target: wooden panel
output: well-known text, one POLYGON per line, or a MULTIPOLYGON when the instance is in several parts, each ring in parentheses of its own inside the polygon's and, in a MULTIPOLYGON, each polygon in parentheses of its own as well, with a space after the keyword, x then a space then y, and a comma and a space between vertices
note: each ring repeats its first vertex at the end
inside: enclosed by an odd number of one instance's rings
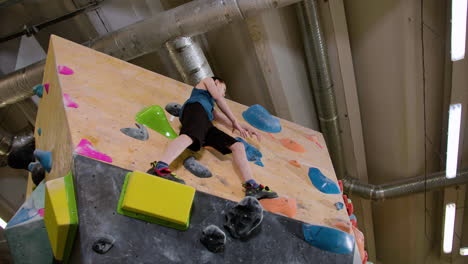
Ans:
MULTIPOLYGON (((149 141, 139 141, 129 137, 120 132, 120 128, 134 126, 135 114, 146 106, 158 104, 163 107, 168 103, 173 102, 183 103, 188 97, 192 88, 185 84, 65 40, 53 36, 51 42, 57 65, 64 65, 74 70, 74 75, 59 75, 62 92, 69 94, 80 107, 64 109, 67 116, 53 122, 62 128, 43 125, 42 133, 62 136, 53 142, 39 140, 39 144, 60 145, 62 141, 69 154, 69 138, 61 134, 70 133, 72 145, 76 146, 83 138, 89 139, 97 150, 112 157, 113 164, 131 170, 147 171, 151 162, 158 159, 169 142, 167 138, 149 129, 149 141), (71 126, 67 132, 67 118, 71 126)), ((271 135, 262 132, 262 141, 247 140, 263 153, 264 168, 250 163, 257 181, 270 186, 281 195, 296 199, 298 204, 297 219, 312 223, 328 225, 331 218, 338 218, 348 222, 346 210, 336 211, 334 203, 342 201, 341 195, 329 195, 319 192, 311 183, 308 176, 308 167, 318 167, 327 177, 337 181, 323 137, 320 133, 300 126, 282 119, 282 133, 271 135), (307 151, 303 153, 293 152, 282 145, 279 139, 292 139, 302 145, 307 151), (307 138, 315 134, 323 148, 307 138), (298 161, 300 168, 290 164, 290 160, 298 161)), ((198 160, 210 169, 214 176, 205 180, 194 176, 183 167, 183 160, 192 153, 187 150, 170 167, 190 185, 201 191, 206 192, 238 202, 244 195, 241 185, 241 176, 233 167, 231 155, 223 156, 210 149, 203 149, 195 155, 198 160)), ((234 102, 228 102, 236 117, 242 121, 242 113, 247 107, 234 102)), ((63 107, 63 103, 56 100, 42 101, 40 107, 55 109, 63 107)), ((57 159, 54 155, 54 166, 61 165, 60 172, 70 168, 70 156, 62 156, 64 161, 55 163, 57 159)), ((180 121, 166 114, 176 132, 180 130, 180 121)), ((47 112, 39 110, 44 115, 39 118, 38 125, 46 117, 47 112)))

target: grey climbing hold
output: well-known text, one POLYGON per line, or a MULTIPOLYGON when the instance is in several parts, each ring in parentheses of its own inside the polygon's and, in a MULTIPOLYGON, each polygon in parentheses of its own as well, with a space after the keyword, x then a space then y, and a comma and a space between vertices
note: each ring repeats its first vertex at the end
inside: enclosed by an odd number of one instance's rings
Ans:
POLYGON ((263 209, 261 205, 257 199, 248 195, 235 206, 228 211, 225 216, 225 222, 224 227, 228 230, 232 237, 237 238, 248 238, 252 233, 255 229, 259 227, 263 219, 263 209))
POLYGON ((224 247, 226 242, 226 236, 224 232, 218 227, 215 225, 210 225, 202 231, 202 235, 200 239, 201 243, 209 250, 212 252, 216 253, 224 251, 224 247))
POLYGON ((105 237, 103 238, 99 238, 98 240, 93 243, 92 247, 93 251, 94 251, 99 254, 104 254, 106 253, 112 248, 115 241, 116 240, 110 237, 105 237))
POLYGON ((148 140, 149 136, 148 132, 145 126, 137 123, 134 124, 138 127, 136 128, 121 128, 120 131, 126 135, 136 139, 139 140, 144 141, 148 140))
POLYGON ((180 113, 181 107, 181 105, 177 103, 170 103, 166 105, 165 110, 172 115, 178 117, 180 113))
POLYGON ((212 177, 212 174, 209 169, 204 166, 197 161, 193 156, 190 156, 190 157, 184 160, 184 167, 193 174, 198 177, 203 178, 207 178, 212 177))

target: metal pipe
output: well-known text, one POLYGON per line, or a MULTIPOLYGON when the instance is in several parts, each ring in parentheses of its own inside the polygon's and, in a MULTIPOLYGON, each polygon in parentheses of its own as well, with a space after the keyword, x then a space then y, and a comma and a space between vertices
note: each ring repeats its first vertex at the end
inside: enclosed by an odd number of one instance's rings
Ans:
POLYGON ((350 178, 342 179, 344 190, 350 194, 354 194, 366 199, 375 200, 375 201, 400 197, 431 190, 440 189, 454 185, 459 185, 468 183, 468 169, 464 169, 458 172, 457 177, 449 179, 445 177, 445 172, 439 172, 426 176, 421 176, 399 180, 394 182, 380 185, 376 185, 363 183, 356 179, 350 178))
POLYGON ((326 45, 322 32, 317 0, 305 0, 296 6, 300 26, 302 33, 308 69, 312 84, 312 88, 319 118, 321 130, 323 132, 334 167, 336 173, 338 178, 344 178, 346 173, 344 162, 342 141, 340 133, 340 128, 333 81, 331 76, 326 45))
POLYGON ((7 165, 7 158, 9 153, 14 149, 16 149, 24 146, 33 142, 34 140, 34 136, 32 131, 19 133, 14 136, 1 129, 0 130, 0 167, 3 167, 7 165))
MULTIPOLYGON (((271 8, 279 8, 296 3, 302 0, 197 0, 157 14, 145 20, 131 25, 86 43, 89 47, 123 60, 130 60, 154 51, 166 42, 179 36, 192 36, 204 33, 235 21, 240 20, 271 8)), ((0 80, 0 107, 26 99, 32 95, 31 87, 41 82, 44 63, 43 61, 8 75, 0 80)))
POLYGON ((180 37, 173 40, 166 42, 166 46, 169 51, 170 56, 177 69, 181 75, 185 83, 195 86, 197 84, 204 78, 213 76, 213 73, 209 64, 203 52, 197 43, 193 41, 191 37, 180 37))

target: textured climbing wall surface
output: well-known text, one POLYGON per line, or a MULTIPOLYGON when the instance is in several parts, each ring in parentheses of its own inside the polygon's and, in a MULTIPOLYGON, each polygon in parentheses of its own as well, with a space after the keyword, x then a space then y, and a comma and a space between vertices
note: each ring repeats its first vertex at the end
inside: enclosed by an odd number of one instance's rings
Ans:
MULTIPOLYGON (((71 256, 72 262, 81 264, 96 263, 230 263, 316 263, 351 264, 353 260, 353 253, 339 254, 319 249, 309 244, 305 241, 302 222, 275 214, 264 212, 262 222, 246 240, 234 239, 223 226, 225 222, 225 214, 237 203, 198 191, 195 195, 189 229, 185 232, 132 218, 116 213, 116 207, 127 170, 77 155, 74 162, 74 174, 77 191, 77 201, 80 224, 78 232, 78 238, 71 256), (226 241, 224 251, 219 253, 213 253, 207 250, 200 241, 202 230, 210 225, 216 225, 226 233, 226 241), (98 243, 106 240, 110 243, 98 243)), ((333 237, 327 237, 325 241, 336 241, 339 245, 342 240, 337 240, 333 237)))
MULTIPOLYGON (((136 114, 146 107, 157 104, 163 108, 169 103, 174 102, 182 104, 190 95, 191 87, 187 85, 60 38, 52 36, 44 79, 44 83, 50 83, 49 92, 45 91, 39 106, 39 112, 36 127, 41 129, 41 136, 36 134, 38 148, 53 152, 53 168, 47 179, 64 176, 71 166, 71 155, 77 145, 81 145, 75 152, 88 156, 92 156, 130 170, 147 171, 151 162, 158 159, 167 145, 171 140, 148 127, 149 139, 145 141, 136 140, 120 132, 121 128, 134 127, 136 114)), ((297 201, 297 213, 294 218, 310 223, 332 226, 333 219, 350 222, 345 210, 337 210, 333 204, 343 201, 340 194, 326 194, 321 192, 312 184, 309 171, 311 167, 318 168, 323 175, 329 178, 332 184, 336 183, 336 177, 322 135, 317 132, 280 119, 281 131, 276 133, 261 132, 262 140, 248 139, 248 143, 261 152, 262 158, 250 163, 257 181, 269 186, 281 196, 297 201)), ((223 156, 208 148, 194 154, 198 161, 210 169, 213 175, 210 179, 196 177, 183 167, 183 162, 191 153, 187 150, 170 167, 189 185, 201 191, 234 201, 240 201, 244 197, 239 172, 233 168, 231 155, 223 156)), ((242 113, 248 108, 235 102, 228 102, 235 115, 240 121, 245 122, 242 113)), ((180 128, 180 121, 166 112, 169 123, 178 135, 180 128)))

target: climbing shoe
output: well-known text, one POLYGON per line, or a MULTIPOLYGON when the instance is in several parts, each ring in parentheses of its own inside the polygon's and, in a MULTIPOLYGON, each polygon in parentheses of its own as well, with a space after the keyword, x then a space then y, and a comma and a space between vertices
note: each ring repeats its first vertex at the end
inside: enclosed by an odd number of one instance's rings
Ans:
POLYGON ((249 183, 244 183, 243 186, 245 188, 245 192, 246 196, 250 196, 254 197, 258 200, 263 199, 267 199, 276 198, 278 197, 277 193, 271 190, 270 190, 268 186, 264 186, 260 184, 256 187, 249 183))
POLYGON ((156 169, 156 166, 157 162, 152 162, 151 164, 152 168, 151 168, 146 172, 149 174, 153 175, 169 180, 177 182, 183 184, 185 184, 185 181, 180 178, 176 176, 176 174, 172 172, 169 168, 156 169))

